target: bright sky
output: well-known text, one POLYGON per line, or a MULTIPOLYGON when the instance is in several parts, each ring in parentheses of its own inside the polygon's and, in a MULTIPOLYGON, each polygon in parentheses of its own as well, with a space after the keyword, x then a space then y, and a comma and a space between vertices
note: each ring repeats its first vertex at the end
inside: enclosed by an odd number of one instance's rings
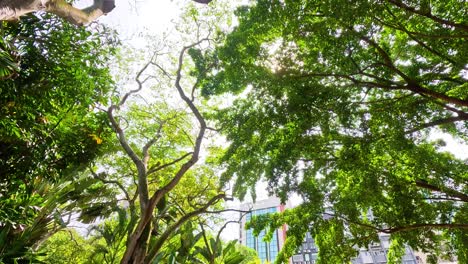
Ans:
MULTIPOLYGON (((182 10, 181 6, 188 3, 189 0, 179 0, 175 1, 171 0, 116 0, 116 8, 106 16, 99 18, 99 21, 109 25, 118 30, 119 34, 125 39, 129 40, 141 37, 138 33, 145 32, 150 33, 155 35, 162 32, 171 26, 171 20, 176 20, 182 10)), ((79 0, 76 4, 77 7, 85 7, 92 4, 94 0, 79 0)))

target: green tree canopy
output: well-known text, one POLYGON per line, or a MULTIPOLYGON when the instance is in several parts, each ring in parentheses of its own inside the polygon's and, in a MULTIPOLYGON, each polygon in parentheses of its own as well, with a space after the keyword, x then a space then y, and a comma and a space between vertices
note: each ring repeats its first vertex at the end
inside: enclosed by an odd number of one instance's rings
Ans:
POLYGON ((10 61, 15 67, 5 67, 5 63, 0 63, 0 67, 7 72, 0 84, 0 229, 0 259, 6 262, 21 261, 28 262, 27 252, 52 233, 64 227, 71 212, 84 211, 78 206, 91 202, 93 195, 99 196, 108 193, 103 185, 96 180, 77 176, 91 161, 109 149, 111 130, 108 126, 106 115, 96 111, 96 107, 111 100, 114 85, 106 63, 114 52, 117 42, 113 34, 100 26, 88 29, 75 27, 58 19, 45 15, 27 17, 20 23, 2 23, 1 33, 3 42, 2 49, 7 50, 9 55, 14 55, 10 61))
MULTIPOLYGON (((242 93, 232 106, 221 109, 215 117, 231 144, 222 160, 227 165, 224 180, 236 179, 235 193, 242 198, 262 177, 269 181, 269 190, 286 199, 291 192, 299 193, 305 201, 302 205, 282 215, 273 215, 269 221, 258 221, 258 225, 274 229, 285 222, 290 226, 288 245, 283 253, 292 254, 295 246, 299 246, 306 231, 310 230, 320 245, 320 260, 333 259, 337 262, 349 260, 354 246, 364 245, 377 238, 377 232, 390 233, 395 245, 403 243, 435 255, 456 254, 461 262, 468 262, 468 164, 441 149, 443 142, 432 142, 428 134, 436 130, 451 134, 464 144, 468 130, 467 41, 466 4, 462 1, 399 1, 393 0, 371 1, 295 1, 258 0, 251 7, 242 7, 237 10, 239 25, 228 37, 223 47, 203 60, 218 64, 218 68, 205 76, 202 89, 207 96, 227 92, 242 93)), ((397 256, 402 247, 394 246, 390 255, 397 256)))

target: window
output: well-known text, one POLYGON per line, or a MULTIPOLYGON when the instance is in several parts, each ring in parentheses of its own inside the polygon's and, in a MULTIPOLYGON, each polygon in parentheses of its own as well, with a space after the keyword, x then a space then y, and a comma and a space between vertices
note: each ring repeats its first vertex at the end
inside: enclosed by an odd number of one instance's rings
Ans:
MULTIPOLYGON (((276 229, 273 235, 272 240, 268 242, 263 241, 265 235, 265 231, 261 232, 258 237, 254 237, 252 229, 248 229, 246 232, 246 246, 253 249, 257 251, 259 257, 263 262, 267 260, 270 262, 274 261, 278 254, 279 249, 278 238, 278 232, 276 229)), ((273 213, 277 211, 277 207, 268 208, 256 210, 246 215, 246 221, 249 221, 253 216, 260 215, 268 213, 273 213)))

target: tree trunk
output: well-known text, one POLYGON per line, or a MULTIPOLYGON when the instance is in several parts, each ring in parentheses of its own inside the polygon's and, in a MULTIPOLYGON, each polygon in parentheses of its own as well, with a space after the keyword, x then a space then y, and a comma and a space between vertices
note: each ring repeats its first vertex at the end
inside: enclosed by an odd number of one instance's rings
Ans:
POLYGON ((44 9, 43 5, 41 0, 0 0, 0 20, 18 20, 20 16, 24 15, 28 13, 44 9))
MULTIPOLYGON (((115 7, 115 0, 94 0, 93 4, 89 7, 82 9, 75 8, 64 0, 0 0, 0 21, 5 20, 19 20, 20 17, 29 13, 37 11, 46 11, 55 14, 73 24, 78 25, 83 25, 91 23, 100 17, 112 11, 115 7)), ((192 0, 198 3, 207 4, 212 0, 192 0)))
MULTIPOLYGON (((134 251, 129 254, 131 255, 130 260, 126 263, 124 264, 143 264, 145 260, 147 254, 148 246, 148 242, 151 231, 151 224, 148 224, 143 231, 140 237, 137 241, 137 243, 133 250, 134 251)), ((124 253, 127 254, 128 252, 124 253)))
POLYGON ((93 5, 83 9, 76 8, 69 4, 64 0, 0 0, 0 20, 19 20, 20 17, 29 13, 37 11, 46 11, 57 15, 75 25, 85 25, 95 20, 101 16, 108 13, 114 9, 115 5, 115 0, 94 0, 93 5))

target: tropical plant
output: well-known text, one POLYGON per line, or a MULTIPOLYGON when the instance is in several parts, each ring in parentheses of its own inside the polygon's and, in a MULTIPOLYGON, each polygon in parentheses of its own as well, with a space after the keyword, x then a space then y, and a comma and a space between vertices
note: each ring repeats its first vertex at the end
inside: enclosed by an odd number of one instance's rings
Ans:
POLYGON ((39 250, 45 256, 40 259, 43 263, 69 264, 67 263, 82 264, 89 263, 90 255, 92 252, 93 246, 79 233, 73 229, 63 229, 53 235, 44 243, 40 246, 39 250))
POLYGON ((239 244, 237 240, 227 242, 221 241, 220 234, 225 228, 227 223, 220 228, 215 237, 205 229, 204 225, 201 221, 198 226, 190 222, 182 227, 176 234, 171 242, 167 244, 165 248, 155 257, 156 263, 188 263, 211 264, 255 264, 260 262, 256 252, 239 244))
POLYGON ((0 83, 0 196, 0 226, 2 230, 0 245, 0 259, 7 262, 16 261, 28 261, 25 254, 45 237, 63 227, 63 216, 68 216, 73 211, 88 210, 93 203, 89 197, 93 194, 102 195, 106 188, 95 179, 83 178, 80 174, 92 160, 109 150, 111 131, 106 122, 106 115, 96 111, 96 106, 110 100, 113 83, 106 65, 107 61, 114 51, 116 42, 112 33, 98 26, 93 30, 73 27, 56 19, 46 16, 26 17, 20 24, 4 24, 1 30, 4 47, 14 58, 18 67, 5 70, 15 72, 0 83), (82 207, 76 206, 81 203, 82 207))

